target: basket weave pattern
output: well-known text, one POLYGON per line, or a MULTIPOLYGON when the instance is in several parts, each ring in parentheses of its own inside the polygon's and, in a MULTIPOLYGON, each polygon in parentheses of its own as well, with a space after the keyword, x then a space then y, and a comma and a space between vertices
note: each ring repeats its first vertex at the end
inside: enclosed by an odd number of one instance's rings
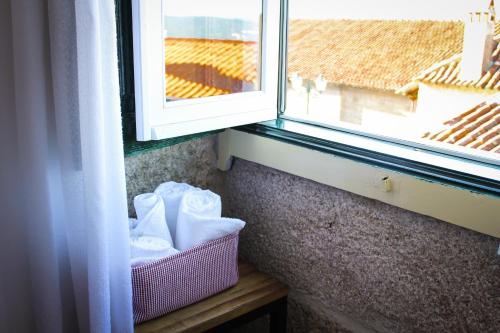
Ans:
POLYGON ((215 294, 236 284, 238 280, 238 234, 236 233, 209 242, 160 260, 132 268, 133 306, 134 322, 138 323, 161 316, 180 308, 198 301, 215 294))

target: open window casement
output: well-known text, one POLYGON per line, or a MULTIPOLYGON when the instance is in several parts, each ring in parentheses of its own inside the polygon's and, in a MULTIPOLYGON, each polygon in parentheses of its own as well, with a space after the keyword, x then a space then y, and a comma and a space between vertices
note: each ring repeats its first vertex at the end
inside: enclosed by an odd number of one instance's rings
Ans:
POLYGON ((134 67, 137 140, 142 141, 163 139, 274 119, 277 113, 277 104, 280 0, 182 0, 133 0, 134 67))

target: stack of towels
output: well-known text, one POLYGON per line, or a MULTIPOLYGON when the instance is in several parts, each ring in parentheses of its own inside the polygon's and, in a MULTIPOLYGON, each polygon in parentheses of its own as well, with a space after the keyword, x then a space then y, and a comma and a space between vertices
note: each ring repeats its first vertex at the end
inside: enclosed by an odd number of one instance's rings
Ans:
POLYGON ((221 217, 221 201, 220 196, 208 190, 203 190, 184 183, 168 182, 162 184, 152 193, 141 194, 134 198, 134 203, 137 219, 129 219, 130 237, 131 261, 132 266, 136 266, 167 257, 201 244, 240 231, 246 223, 238 219, 226 218, 221 217))

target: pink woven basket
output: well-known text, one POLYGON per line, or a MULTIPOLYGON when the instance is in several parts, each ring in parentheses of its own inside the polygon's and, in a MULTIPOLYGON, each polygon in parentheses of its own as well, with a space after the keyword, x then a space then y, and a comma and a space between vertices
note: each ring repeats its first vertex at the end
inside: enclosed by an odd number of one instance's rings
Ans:
POLYGON ((132 268, 133 306, 134 322, 138 323, 164 315, 175 310, 203 299, 235 285, 238 281, 238 233, 220 238, 160 260, 132 268))

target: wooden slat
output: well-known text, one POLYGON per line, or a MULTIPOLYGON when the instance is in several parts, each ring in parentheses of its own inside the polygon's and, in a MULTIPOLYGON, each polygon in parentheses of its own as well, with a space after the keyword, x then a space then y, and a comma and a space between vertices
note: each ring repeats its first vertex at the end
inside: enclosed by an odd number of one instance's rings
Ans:
POLYGON ((165 316, 138 325, 134 328, 136 333, 160 333, 167 332, 171 333, 186 332, 202 332, 212 328, 250 312, 284 297, 288 294, 288 290, 286 286, 268 275, 258 271, 252 266, 246 263, 240 262, 239 267, 240 279, 237 285, 229 289, 209 298, 171 313, 165 316))

